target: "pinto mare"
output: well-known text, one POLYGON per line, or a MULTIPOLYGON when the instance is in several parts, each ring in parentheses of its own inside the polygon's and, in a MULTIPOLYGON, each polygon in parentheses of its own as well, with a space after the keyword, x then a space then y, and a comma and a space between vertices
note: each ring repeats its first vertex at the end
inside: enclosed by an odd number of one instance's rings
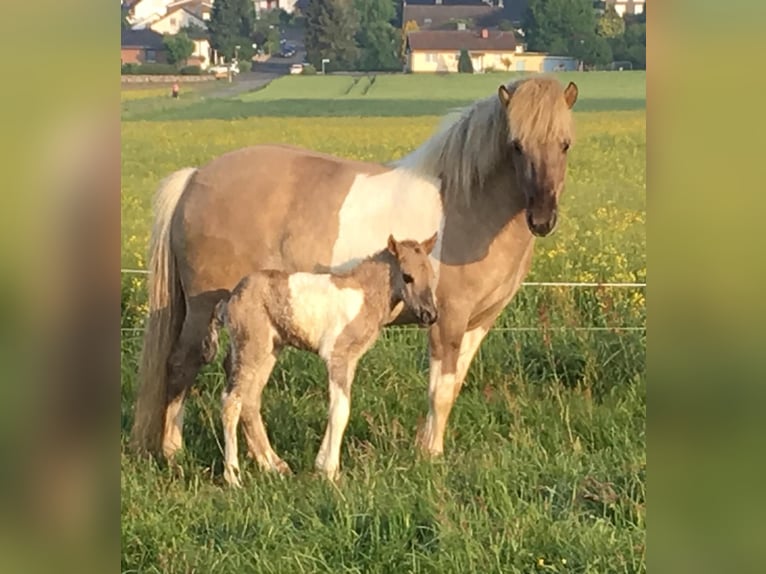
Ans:
MULTIPOLYGON (((259 269, 290 271, 343 270, 376 252, 390 234, 421 241, 438 231, 437 243, 431 255, 437 278, 438 321, 429 329, 429 409, 424 428, 418 433, 421 447, 433 456, 442 453, 446 422, 473 358, 488 330, 519 288, 531 265, 535 236, 547 236, 556 226, 558 201, 564 186, 568 153, 573 137, 572 108, 579 92, 573 82, 564 87, 554 78, 536 74, 498 88, 497 93, 473 103, 454 121, 402 159, 385 165, 350 160, 290 146, 260 145, 226 153, 202 167, 177 170, 161 184, 155 198, 155 215, 149 253, 149 316, 145 331, 139 377, 140 381, 131 440, 135 449, 171 456, 182 446, 183 401, 205 359, 202 346, 213 309, 245 275, 259 269)), ((396 324, 415 322, 413 315, 404 311, 391 321, 396 324)))
POLYGON ((233 290, 230 299, 217 304, 210 322, 209 333, 203 345, 206 360, 211 361, 217 353, 219 328, 224 325, 230 334, 230 346, 224 363, 227 367, 227 387, 222 400, 222 416, 225 444, 224 478, 231 485, 240 487, 237 439, 237 428, 241 415, 248 447, 261 469, 290 474, 290 469, 271 447, 261 415, 261 396, 281 349, 287 346, 314 352, 324 360, 328 375, 330 405, 326 430, 316 461, 316 467, 332 480, 336 479, 340 463, 340 448, 350 412, 350 393, 358 361, 374 343, 386 323, 403 308, 413 313, 424 326, 432 325, 438 317, 434 294, 435 276, 429 257, 436 240, 436 234, 423 243, 410 240, 398 242, 391 235, 385 248, 345 273, 335 274, 259 270, 243 278, 233 290))

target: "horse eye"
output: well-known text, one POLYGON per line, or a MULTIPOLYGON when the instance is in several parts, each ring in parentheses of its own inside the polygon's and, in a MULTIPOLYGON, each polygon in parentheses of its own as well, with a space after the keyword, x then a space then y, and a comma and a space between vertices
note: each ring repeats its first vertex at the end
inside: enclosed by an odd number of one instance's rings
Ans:
POLYGON ((410 284, 414 281, 412 276, 406 273, 404 273, 403 276, 403 280, 406 284, 410 284))
POLYGON ((562 148, 564 152, 566 152, 568 151, 570 147, 570 143, 569 141, 565 141, 562 145, 562 148))
POLYGON ((516 153, 521 154, 523 150, 522 149, 521 143, 516 139, 515 138, 512 142, 513 148, 516 153))

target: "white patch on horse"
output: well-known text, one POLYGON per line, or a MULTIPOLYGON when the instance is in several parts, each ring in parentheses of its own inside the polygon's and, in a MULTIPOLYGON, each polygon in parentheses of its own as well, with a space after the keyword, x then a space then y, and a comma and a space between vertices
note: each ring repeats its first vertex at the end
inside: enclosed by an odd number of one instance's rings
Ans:
MULTIPOLYGON (((409 239, 423 241, 444 228, 443 207, 440 194, 440 183, 438 179, 425 176, 405 167, 400 167, 378 175, 361 174, 356 176, 339 212, 339 223, 338 236, 333 247, 331 265, 334 271, 345 271, 385 246, 389 233, 399 240, 409 239)), ((431 256, 432 265, 438 280, 440 255, 442 242, 440 234, 431 256)))
POLYGON ((307 339, 307 343, 313 347, 323 359, 329 359, 336 340, 346 326, 358 316, 364 303, 364 293, 360 290, 348 288, 338 288, 332 281, 331 276, 308 273, 294 273, 289 276, 288 283, 292 320, 294 324, 307 339))

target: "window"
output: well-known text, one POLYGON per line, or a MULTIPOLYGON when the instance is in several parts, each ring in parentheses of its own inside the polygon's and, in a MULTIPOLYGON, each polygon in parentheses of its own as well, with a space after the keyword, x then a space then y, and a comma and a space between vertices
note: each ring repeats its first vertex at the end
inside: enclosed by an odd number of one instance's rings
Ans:
POLYGON ((177 22, 176 18, 174 17, 173 16, 170 20, 170 25, 172 26, 176 26, 177 22))
POLYGON ((436 54, 432 52, 427 52, 426 55, 426 62, 429 63, 437 63, 438 59, 436 54))
POLYGON ((156 61, 156 51, 151 49, 147 49, 146 52, 146 62, 151 63, 157 62, 156 61))

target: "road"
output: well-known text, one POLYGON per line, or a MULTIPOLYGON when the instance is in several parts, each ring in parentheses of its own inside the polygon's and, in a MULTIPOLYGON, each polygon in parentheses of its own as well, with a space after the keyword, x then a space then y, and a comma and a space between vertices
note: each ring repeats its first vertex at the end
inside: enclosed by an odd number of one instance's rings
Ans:
POLYGON ((227 83, 210 93, 212 97, 231 97, 263 88, 275 79, 288 74, 292 64, 304 62, 305 56, 305 49, 303 41, 303 31, 299 29, 293 29, 287 28, 283 35, 287 42, 295 46, 296 53, 290 58, 272 57, 263 62, 254 62, 251 71, 242 71, 231 84, 227 83))

